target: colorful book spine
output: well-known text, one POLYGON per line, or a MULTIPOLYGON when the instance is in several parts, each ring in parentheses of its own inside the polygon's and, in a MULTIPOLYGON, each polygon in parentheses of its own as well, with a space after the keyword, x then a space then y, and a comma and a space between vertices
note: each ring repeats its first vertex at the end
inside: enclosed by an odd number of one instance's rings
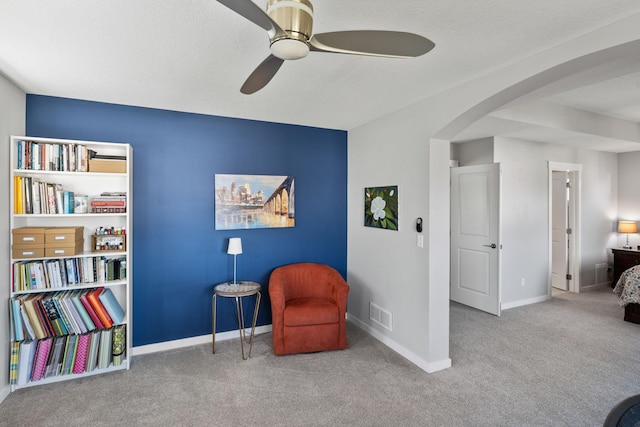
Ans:
POLYGON ((109 198, 105 197, 95 197, 90 201, 91 206, 105 206, 122 207, 126 207, 126 197, 109 198))
POLYGON ((22 181, 22 176, 14 176, 14 214, 24 214, 23 207, 22 190, 23 186, 22 181))
POLYGON ((98 369, 104 369, 108 368, 111 362, 112 358, 112 347, 113 329, 105 329, 100 332, 100 344, 98 354, 98 369))
POLYGON ((18 378, 18 374, 20 351, 20 347, 21 343, 18 341, 13 341, 11 344, 10 365, 9 378, 9 384, 13 385, 17 384, 18 378))
POLYGON ((114 324, 121 324, 124 320, 125 315, 124 311, 118 302, 110 288, 105 288, 99 295, 99 299, 102 304, 111 318, 114 324))
POLYGON ((99 295, 103 292, 104 288, 98 288, 87 294, 87 298, 93 308, 95 312, 106 329, 113 327, 113 321, 102 304, 99 299, 99 295))
POLYGON ((100 344, 101 332, 97 330, 91 333, 91 336, 85 372, 90 372, 96 369, 100 344))
POLYGON ((31 381, 37 381, 43 378, 51 347, 52 338, 46 338, 38 341, 33 368, 31 376, 31 381))
POLYGON ((78 341, 76 354, 75 361, 73 368, 73 374, 79 374, 84 372, 86 368, 86 365, 89 348, 90 340, 90 334, 84 334, 79 336, 78 341))
POLYGON ((74 359, 77 346, 77 339, 78 335, 71 335, 67 337, 66 344, 64 351, 62 366, 62 370, 61 375, 67 375, 72 373, 74 359))
POLYGON ((79 314, 82 320, 88 331, 91 331, 97 328, 93 321, 91 317, 82 303, 81 303, 79 294, 78 292, 74 292, 69 295, 69 299, 75 308, 77 313, 79 314))
POLYGON ((78 315, 75 311, 70 300, 68 292, 63 293, 65 294, 60 294, 56 297, 58 297, 59 304, 67 314, 67 320, 69 323, 70 329, 74 334, 78 334, 86 332, 86 328, 84 328, 82 323, 79 319, 78 315))
POLYGON ((46 337, 52 337, 57 335, 43 305, 43 300, 46 296, 43 294, 38 294, 34 299, 34 304, 40 321, 45 331, 46 337))
POLYGON ((117 366, 121 365, 125 357, 126 343, 126 325, 118 325, 113 328, 112 360, 113 366, 117 366))
POLYGON ((38 339, 43 339, 47 337, 46 333, 39 318, 34 300, 35 296, 33 295, 26 298, 23 302, 25 309, 27 315, 30 323, 34 330, 35 336, 38 339))
POLYGON ((99 317, 93 308, 87 297, 88 293, 86 292, 80 295, 80 301, 91 318, 97 329, 102 329, 105 327, 102 323, 99 317))
POLYGON ((31 375, 33 363, 38 341, 32 340, 25 340, 20 343, 20 350, 18 372, 18 376, 17 385, 20 386, 24 385, 31 380, 31 375))
POLYGON ((78 333, 74 323, 70 312, 63 299, 63 295, 59 294, 55 294, 52 298, 60 314, 62 322, 69 333, 78 333))
POLYGON ((63 194, 63 208, 64 206, 63 213, 66 214, 73 214, 75 209, 74 192, 70 191, 64 191, 63 194))
POLYGON ((13 326, 12 333, 12 339, 16 341, 21 341, 25 339, 25 328, 23 324, 22 319, 20 304, 20 299, 16 298, 11 298, 11 304, 12 326, 13 326))
POLYGON ((62 323, 61 315, 57 309, 53 301, 49 295, 41 300, 42 308, 48 319, 56 336, 62 336, 67 334, 68 332, 63 322, 62 323))
POLYGON ((20 306, 20 312, 25 330, 26 337, 31 340, 37 339, 36 338, 35 332, 31 324, 28 316, 26 310, 24 303, 25 295, 16 298, 19 300, 20 306))
POLYGON ((60 367, 62 350, 67 340, 67 336, 55 337, 51 349, 46 371, 45 373, 45 377, 50 377, 59 375, 61 371, 60 367))

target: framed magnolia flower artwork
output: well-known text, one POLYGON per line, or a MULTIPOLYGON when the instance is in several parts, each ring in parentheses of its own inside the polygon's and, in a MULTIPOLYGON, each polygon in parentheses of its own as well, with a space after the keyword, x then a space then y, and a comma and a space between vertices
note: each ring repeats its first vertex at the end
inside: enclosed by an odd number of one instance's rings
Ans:
POLYGON ((364 193, 364 225, 367 227, 379 228, 393 230, 398 230, 398 186, 373 187, 366 187, 364 193))

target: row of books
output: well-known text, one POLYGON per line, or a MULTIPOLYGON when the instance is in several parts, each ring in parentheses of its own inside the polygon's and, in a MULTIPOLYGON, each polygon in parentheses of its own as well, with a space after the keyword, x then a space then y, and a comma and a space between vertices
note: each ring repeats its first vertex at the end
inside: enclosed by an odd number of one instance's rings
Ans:
POLYGON ((49 143, 17 140, 17 169, 39 170, 54 171, 85 172, 89 171, 89 159, 95 156, 96 152, 81 144, 65 143, 49 143))
POLYGON ((70 214, 75 212, 75 197, 74 192, 64 190, 61 184, 43 182, 35 178, 15 175, 14 178, 14 214, 70 214))
POLYGON ((14 175, 14 214, 63 214, 86 213, 126 213, 126 193, 104 193, 99 196, 92 197, 89 203, 88 196, 75 194, 75 192, 65 190, 61 184, 45 182, 33 177, 14 175), (88 204, 91 208, 90 212, 88 204))
POLYGON ((46 293, 17 295, 11 298, 11 339, 17 341, 38 339, 75 334, 82 334, 95 330, 107 329, 120 324, 124 321, 125 315, 124 311, 110 288, 101 288, 46 293))
POLYGON ((12 341, 10 360, 10 385, 23 386, 30 382, 63 375, 80 374, 98 369, 107 369, 112 363, 114 367, 121 365, 125 358, 126 340, 126 325, 119 325, 109 329, 94 331, 79 335, 69 335, 38 340, 12 341))
POLYGON ((58 259, 23 261, 13 263, 12 280, 12 286, 13 292, 18 292, 32 290, 40 290, 60 288, 78 285, 125 279, 127 265, 126 258, 108 258, 104 256, 97 256, 93 257, 82 257, 58 259))

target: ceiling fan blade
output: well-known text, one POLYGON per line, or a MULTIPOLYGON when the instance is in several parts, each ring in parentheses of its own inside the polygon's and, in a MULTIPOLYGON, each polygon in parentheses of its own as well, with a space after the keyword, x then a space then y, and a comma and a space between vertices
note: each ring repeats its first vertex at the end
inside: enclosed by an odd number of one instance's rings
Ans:
POLYGON ((268 31, 270 39, 276 36, 286 36, 286 32, 274 21, 258 6, 250 0, 217 0, 217 1, 245 18, 268 31))
POLYGON ((270 55, 255 69, 242 86, 240 91, 244 94, 251 94, 256 92, 268 84, 284 62, 285 61, 272 55, 270 55))
POLYGON ((309 42, 311 51, 315 51, 398 58, 408 58, 415 57, 425 54, 435 47, 434 43, 428 39, 413 33, 391 31, 357 30, 355 31, 344 31, 315 34, 309 42))

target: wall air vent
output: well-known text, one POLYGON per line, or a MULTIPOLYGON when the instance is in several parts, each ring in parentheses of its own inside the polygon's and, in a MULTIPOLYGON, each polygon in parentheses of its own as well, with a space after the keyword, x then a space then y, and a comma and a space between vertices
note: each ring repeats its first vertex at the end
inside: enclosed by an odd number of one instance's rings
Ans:
POLYGON ((370 302, 370 319, 375 323, 381 326, 390 331, 392 331, 392 315, 389 311, 385 310, 372 302, 370 302))

